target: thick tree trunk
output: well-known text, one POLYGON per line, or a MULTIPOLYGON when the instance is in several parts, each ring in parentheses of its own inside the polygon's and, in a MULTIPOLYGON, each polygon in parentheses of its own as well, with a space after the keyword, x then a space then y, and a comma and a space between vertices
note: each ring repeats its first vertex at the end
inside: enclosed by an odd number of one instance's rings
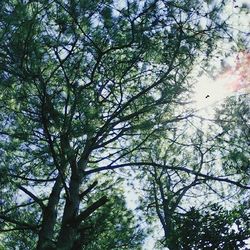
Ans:
POLYGON ((57 210, 56 208, 59 202, 60 196, 60 194, 62 190, 63 185, 62 184, 61 178, 62 177, 58 176, 51 192, 48 203, 46 207, 43 212, 43 218, 40 232, 39 233, 39 237, 37 246, 37 250, 49 250, 54 249, 55 246, 53 242, 54 231, 54 227, 56 222, 57 216, 57 210))
POLYGON ((74 173, 73 171, 71 178, 69 186, 69 197, 67 197, 64 209, 64 212, 62 220, 62 224, 60 232, 58 238, 56 249, 64 250, 68 250, 72 249, 74 243, 77 237, 77 233, 78 229, 76 225, 75 224, 75 219, 78 214, 79 210, 79 201, 80 203, 79 194, 79 190, 81 179, 79 175, 77 169, 74 173))

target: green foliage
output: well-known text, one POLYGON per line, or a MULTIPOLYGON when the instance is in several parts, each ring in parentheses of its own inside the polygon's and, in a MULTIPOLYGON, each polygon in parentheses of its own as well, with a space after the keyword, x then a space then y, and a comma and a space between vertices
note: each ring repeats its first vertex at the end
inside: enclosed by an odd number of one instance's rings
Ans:
MULTIPOLYGON (((32 233, 27 230, 21 230, 17 232, 9 232, 4 235, 3 240, 3 250, 8 249, 25 249, 30 250, 35 249, 37 238, 37 234, 32 233)), ((0 248, 1 250, 1 245, 0 248)))
POLYGON ((84 239, 83 249, 90 250, 112 249, 116 250, 123 249, 141 249, 141 243, 145 236, 145 235, 139 225, 140 224, 136 225, 134 215, 131 211, 127 209, 124 199, 119 195, 110 198, 108 204, 104 207, 98 210, 97 213, 88 220, 82 225, 84 235, 85 235, 84 239))
POLYGON ((169 237, 166 241, 166 245, 172 246, 170 249, 216 249, 246 249, 246 241, 250 236, 249 225, 249 210, 245 209, 231 210, 232 211, 226 210, 216 204, 208 210, 204 210, 200 211, 192 208, 184 214, 175 214, 175 223, 176 227, 169 237))
MULTIPOLYGON (((81 226, 88 228, 84 231, 88 236, 83 243, 84 249, 139 249, 144 236, 133 221, 131 211, 127 210, 124 200, 116 193, 116 188, 105 186, 109 191, 106 199, 105 190, 95 188, 92 182, 99 175, 110 182, 117 174, 113 171, 131 163, 131 160, 143 158, 146 153, 145 148, 157 143, 162 131, 169 129, 171 121, 178 121, 180 117, 175 111, 176 106, 188 99, 184 94, 189 86, 189 75, 198 59, 210 56, 215 46, 217 39, 225 34, 225 23, 219 16, 223 6, 223 1, 215 5, 196 0, 182 1, 126 1, 122 2, 109 0, 100 1, 72 0, 57 1, 39 0, 18 1, 14 0, 2 0, 0 8, 1 17, 0 24, 0 90, 0 123, 1 155, 0 170, 1 176, 0 185, 4 191, 1 196, 2 204, 0 215, 4 247, 11 248, 16 244, 18 248, 48 250, 48 244, 54 249, 72 250, 79 239, 81 226), (82 189, 87 193, 80 200, 82 189)), ((174 154, 179 154, 174 146, 170 161, 175 166, 174 154)), ((177 179, 182 179, 188 175, 174 172, 177 179)), ((144 171, 139 171, 139 175, 145 175, 144 171)))
POLYGON ((217 110, 217 114, 216 119, 219 126, 220 131, 222 131, 218 137, 217 135, 217 144, 218 150, 222 156, 222 163, 225 170, 229 173, 235 173, 240 174, 245 181, 249 180, 250 170, 249 168, 250 164, 250 153, 249 149, 250 129, 248 124, 250 111, 249 108, 249 94, 243 94, 238 97, 234 97, 228 98, 223 107, 217 110))

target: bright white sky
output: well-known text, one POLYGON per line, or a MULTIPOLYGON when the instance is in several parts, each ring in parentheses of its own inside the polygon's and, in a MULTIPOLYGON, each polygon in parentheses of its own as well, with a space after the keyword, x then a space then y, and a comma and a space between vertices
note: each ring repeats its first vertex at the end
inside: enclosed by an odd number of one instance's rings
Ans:
POLYGON ((201 116, 205 118, 211 118, 213 117, 215 108, 219 106, 225 98, 233 94, 234 94, 232 90, 229 89, 227 84, 226 79, 213 79, 209 76, 203 75, 203 76, 199 78, 194 88, 194 92, 193 97, 194 102, 190 105, 197 111, 196 114, 201 116))
POLYGON ((199 78, 194 88, 194 101, 195 103, 193 105, 196 109, 201 110, 205 110, 209 108, 226 97, 232 94, 232 93, 228 87, 227 89, 227 85, 225 79, 212 79, 211 77, 203 75, 203 76, 199 78))
MULTIPOLYGON (((202 114, 209 113, 213 113, 212 110, 217 106, 228 96, 238 93, 250 92, 250 51, 244 51, 239 48, 237 53, 234 54, 225 59, 226 58, 221 58, 224 65, 224 70, 214 79, 208 75, 204 75, 199 78, 195 86, 194 90, 194 94, 193 98, 195 102, 193 105, 194 108, 201 111, 202 114), (207 94, 210 96, 206 98, 207 94)), ((240 9, 236 6, 244 6, 250 10, 250 2, 245 0, 231 0, 227 2, 227 6, 226 7, 225 16, 231 16, 229 23, 233 30, 234 34, 237 38, 238 32, 245 32, 245 36, 249 35, 250 27, 250 17, 249 13, 245 14, 239 13, 240 9)), ((231 44, 222 44, 221 47, 226 51, 230 49, 231 44)))
POLYGON ((238 94, 245 93, 250 91, 250 52, 244 51, 246 52, 241 52, 225 60, 227 61, 227 65, 224 70, 215 77, 214 78, 208 75, 202 75, 198 80, 194 87, 194 93, 193 97, 194 103, 191 105, 202 115, 207 115, 209 116, 213 114, 214 109, 218 106, 224 101, 226 97, 238 94))

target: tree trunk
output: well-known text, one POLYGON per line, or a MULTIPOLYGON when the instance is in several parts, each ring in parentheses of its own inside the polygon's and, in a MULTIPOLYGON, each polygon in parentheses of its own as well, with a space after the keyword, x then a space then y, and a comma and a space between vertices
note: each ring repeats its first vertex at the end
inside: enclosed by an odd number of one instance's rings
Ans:
POLYGON ((54 232, 54 227, 56 222, 57 216, 57 210, 56 208, 59 202, 60 196, 60 194, 62 190, 63 185, 62 184, 61 178, 62 177, 58 176, 54 185, 51 193, 49 199, 48 204, 44 210, 43 213, 43 217, 41 229, 39 233, 39 237, 37 246, 37 250, 49 250, 54 249, 55 245, 53 242, 54 232))
POLYGON ((64 209, 64 212, 62 220, 62 224, 60 232, 58 238, 56 249, 64 250, 68 250, 72 249, 74 243, 77 237, 78 233, 78 228, 75 224, 75 219, 78 214, 79 210, 79 201, 80 203, 79 194, 79 190, 81 179, 79 175, 77 170, 72 173, 72 174, 69 187, 69 197, 67 197, 64 209))

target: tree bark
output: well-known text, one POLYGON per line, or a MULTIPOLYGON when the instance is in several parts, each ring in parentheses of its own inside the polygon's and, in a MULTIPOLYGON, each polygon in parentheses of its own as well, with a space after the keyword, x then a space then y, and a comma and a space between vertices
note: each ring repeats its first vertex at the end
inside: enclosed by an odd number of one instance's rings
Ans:
POLYGON ((49 250, 54 249, 55 246, 53 242, 54 232, 54 227, 56 222, 57 216, 57 210, 56 208, 59 202, 60 198, 60 194, 62 190, 63 187, 60 175, 58 175, 58 176, 51 192, 48 203, 46 207, 43 212, 43 218, 40 232, 39 233, 39 237, 37 246, 36 250, 49 250))
POLYGON ((64 210, 61 229, 58 237, 56 249, 64 250, 68 250, 72 249, 73 245, 78 234, 78 228, 74 225, 74 221, 79 211, 79 205, 80 201, 79 194, 79 190, 81 179, 77 169, 75 168, 72 172, 72 173, 69 186, 69 197, 67 197, 65 205, 64 210))

